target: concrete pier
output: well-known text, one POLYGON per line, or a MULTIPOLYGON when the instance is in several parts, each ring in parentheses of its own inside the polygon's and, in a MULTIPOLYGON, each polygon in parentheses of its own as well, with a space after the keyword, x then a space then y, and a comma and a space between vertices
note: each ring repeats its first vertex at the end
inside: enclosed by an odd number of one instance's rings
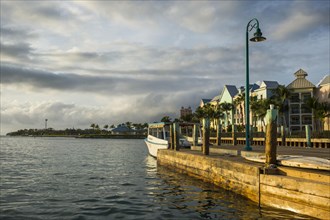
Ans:
POLYGON ((157 160, 159 165, 165 166, 176 169, 181 172, 214 184, 244 196, 262 206, 269 206, 288 210, 322 219, 329 219, 330 213, 330 172, 296 168, 280 167, 275 175, 265 169, 262 164, 251 162, 246 160, 240 156, 241 152, 238 150, 223 149, 228 152, 224 154, 213 152, 211 147, 209 155, 203 155, 201 151, 184 150, 180 151, 166 150, 159 150, 157 160))

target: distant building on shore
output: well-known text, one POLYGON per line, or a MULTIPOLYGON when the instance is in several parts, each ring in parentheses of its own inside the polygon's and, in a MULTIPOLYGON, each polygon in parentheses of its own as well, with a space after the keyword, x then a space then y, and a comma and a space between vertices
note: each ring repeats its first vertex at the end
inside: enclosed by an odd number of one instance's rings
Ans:
POLYGON ((188 116, 188 115, 192 115, 192 110, 190 106, 188 108, 184 108, 183 105, 180 110, 180 118, 184 118, 188 116))

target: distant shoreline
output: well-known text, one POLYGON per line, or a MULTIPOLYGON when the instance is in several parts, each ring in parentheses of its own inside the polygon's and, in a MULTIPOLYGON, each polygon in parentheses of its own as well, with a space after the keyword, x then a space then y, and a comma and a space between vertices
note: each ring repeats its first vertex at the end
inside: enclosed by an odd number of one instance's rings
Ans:
POLYGON ((146 138, 146 135, 140 134, 86 134, 82 135, 7 135, 2 137, 7 137, 47 137, 61 137, 76 138, 95 139, 142 139, 146 138))

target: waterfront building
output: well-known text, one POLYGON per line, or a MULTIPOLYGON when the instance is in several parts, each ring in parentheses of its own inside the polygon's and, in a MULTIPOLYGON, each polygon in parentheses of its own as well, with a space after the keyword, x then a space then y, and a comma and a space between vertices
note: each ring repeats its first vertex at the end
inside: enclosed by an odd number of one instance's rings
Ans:
POLYGON ((199 106, 200 107, 202 107, 210 102, 212 99, 201 99, 199 106))
POLYGON ((307 74, 304 70, 300 69, 294 73, 296 79, 290 83, 287 87, 291 93, 289 100, 288 122, 288 126, 290 131, 302 131, 305 129, 305 125, 310 125, 314 128, 313 110, 307 107, 305 103, 308 99, 315 96, 316 90, 316 86, 312 83, 306 79, 307 74))
POLYGON ((190 106, 188 108, 184 108, 183 105, 180 110, 180 118, 184 118, 190 115, 192 115, 192 110, 190 106))
MULTIPOLYGON (((285 112, 286 124, 289 131, 305 131, 305 125, 310 125, 315 131, 315 123, 313 117, 313 111, 305 103, 309 98, 313 97, 317 98, 319 102, 326 102, 330 103, 330 76, 328 75, 321 80, 317 87, 312 83, 306 79, 307 73, 300 68, 294 75, 296 79, 291 82, 286 88, 290 91, 291 95, 288 101, 288 111, 285 112)), ((244 130, 245 124, 245 87, 241 86, 238 90, 235 85, 225 85, 220 94, 212 99, 201 99, 200 106, 202 107, 207 104, 216 105, 226 103, 232 104, 233 108, 228 112, 223 111, 224 115, 220 120, 222 127, 226 129, 228 126, 233 124, 240 128, 240 130, 244 130)), ((278 81, 273 81, 263 80, 250 85, 250 100, 252 101, 256 100, 269 99, 274 95, 274 92, 279 85, 278 81)), ((253 112, 250 111, 251 130, 258 131, 265 131, 265 124, 263 123, 263 119, 253 117, 253 112)), ((330 130, 330 115, 324 119, 323 130, 330 130)), ((211 122, 211 129, 215 124, 211 122)))
MULTIPOLYGON (((265 80, 259 83, 259 87, 255 86, 251 88, 251 99, 253 100, 257 100, 270 99, 274 94, 274 92, 279 85, 277 81, 265 81, 265 80)), ((258 118, 254 117, 256 118, 252 118, 253 128, 255 130, 261 132, 261 131, 265 131, 265 124, 263 121, 263 119, 258 118)))
POLYGON ((270 99, 274 94, 275 89, 279 86, 278 82, 276 81, 262 81, 259 86, 259 88, 255 88, 252 92, 251 96, 255 97, 259 100, 266 99, 270 99))
POLYGON ((222 112, 224 113, 224 117, 222 118, 220 123, 221 123, 224 128, 227 128, 229 124, 230 125, 233 125, 234 123, 234 114, 235 110, 234 105, 234 96, 238 94, 238 90, 236 86, 234 85, 225 85, 219 97, 219 104, 222 105, 226 103, 231 104, 232 106, 232 108, 230 110, 222 112))
MULTIPOLYGON (((316 96, 319 102, 323 103, 325 102, 329 104, 330 104, 330 74, 328 74, 318 83, 317 88, 316 96)), ((323 122, 323 130, 328 131, 330 130, 330 115, 329 111, 328 114, 325 118, 323 122)))

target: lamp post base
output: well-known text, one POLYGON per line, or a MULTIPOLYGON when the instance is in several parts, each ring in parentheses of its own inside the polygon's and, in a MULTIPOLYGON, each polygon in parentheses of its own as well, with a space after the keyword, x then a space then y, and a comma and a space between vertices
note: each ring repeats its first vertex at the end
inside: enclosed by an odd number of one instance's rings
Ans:
POLYGON ((252 147, 248 146, 245 146, 243 150, 248 151, 252 151, 252 147))

